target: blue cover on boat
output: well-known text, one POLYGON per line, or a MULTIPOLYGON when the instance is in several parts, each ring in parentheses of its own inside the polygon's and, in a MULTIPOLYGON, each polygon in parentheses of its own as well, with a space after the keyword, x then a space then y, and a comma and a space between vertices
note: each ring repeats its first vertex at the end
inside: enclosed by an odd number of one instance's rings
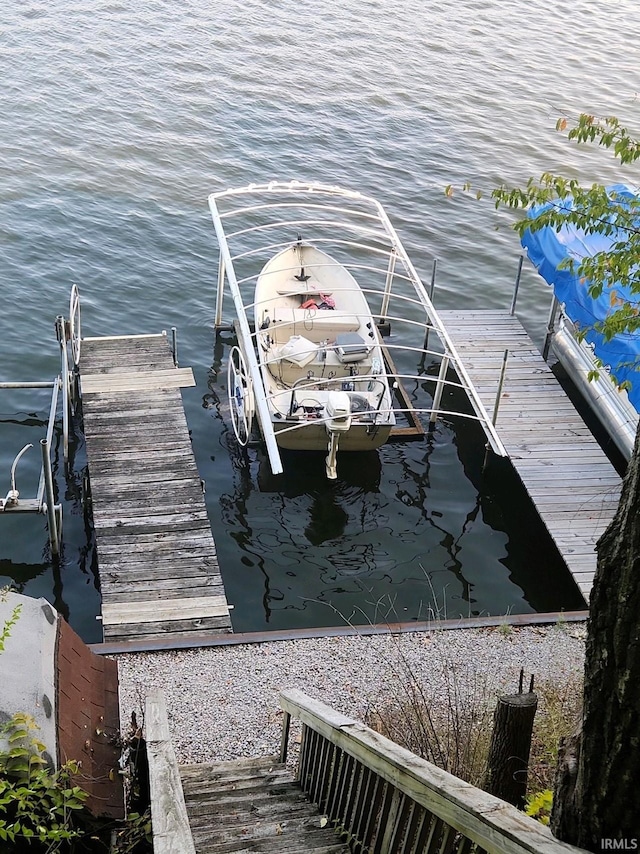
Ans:
MULTIPOLYGON (((615 288, 615 292, 640 308, 640 294, 631 294, 629 290, 616 285, 603 289, 602 294, 595 300, 589 293, 589 283, 570 269, 559 267, 567 258, 575 260, 578 265, 584 258, 607 250, 615 243, 625 239, 623 231, 606 236, 598 233, 588 234, 572 223, 557 229, 546 226, 535 232, 528 230, 524 232, 521 241, 530 259, 542 277, 552 286, 559 301, 564 305, 566 315, 581 329, 588 328, 585 339, 594 346, 596 356, 608 367, 619 383, 630 381, 629 398, 636 410, 640 413, 640 371, 633 365, 640 357, 640 332, 618 334, 606 343, 602 334, 592 328, 593 324, 602 319, 611 311, 611 291, 615 288)), ((612 185, 606 189, 610 194, 615 193, 618 205, 624 198, 639 199, 640 192, 625 185, 612 185)), ((531 208, 529 215, 533 219, 550 206, 543 205, 531 208)), ((568 208, 571 204, 571 199, 563 202, 568 208)))

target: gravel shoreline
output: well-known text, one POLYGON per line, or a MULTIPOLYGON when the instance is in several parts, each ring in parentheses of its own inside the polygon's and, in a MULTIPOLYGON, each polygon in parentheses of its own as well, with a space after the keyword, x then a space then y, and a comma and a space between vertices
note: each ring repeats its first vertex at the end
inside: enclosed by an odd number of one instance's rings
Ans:
POLYGON ((434 700, 446 701, 446 691, 451 689, 452 677, 457 691, 487 690, 498 693, 515 693, 520 671, 524 667, 527 687, 530 673, 535 675, 536 685, 549 680, 562 684, 583 672, 585 625, 581 623, 559 624, 553 626, 434 630, 404 634, 303 639, 163 652, 117 655, 120 685, 121 725, 125 728, 133 712, 143 721, 144 696, 149 688, 163 688, 174 749, 180 763, 204 762, 277 753, 282 716, 278 704, 278 692, 285 688, 297 688, 350 716, 362 719, 367 711, 402 693, 410 671, 434 700))

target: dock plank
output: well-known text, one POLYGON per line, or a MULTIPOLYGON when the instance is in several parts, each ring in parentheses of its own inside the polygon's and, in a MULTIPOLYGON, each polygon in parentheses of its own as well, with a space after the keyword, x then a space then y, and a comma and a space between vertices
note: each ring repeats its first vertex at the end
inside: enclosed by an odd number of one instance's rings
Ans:
POLYGON ((440 311, 440 316, 459 356, 487 411, 493 412, 505 349, 509 350, 505 380, 500 399, 496 428, 514 467, 583 595, 588 599, 596 567, 595 545, 615 514, 621 490, 621 479, 587 427, 517 318, 504 311, 458 311, 440 311))
POLYGON ((206 630, 225 633, 231 631, 230 610, 225 593, 179 388, 194 384, 192 370, 176 367, 165 335, 83 339, 81 351, 80 382, 102 600, 103 633, 105 641, 124 641, 141 637, 166 640, 168 645, 206 630))
POLYGON ((106 394, 117 392, 146 391, 150 389, 187 387, 196 385, 191 368, 180 369, 176 368, 167 370, 132 371, 115 374, 105 370, 101 373, 95 374, 85 374, 81 376, 81 385, 82 395, 93 394, 106 394))

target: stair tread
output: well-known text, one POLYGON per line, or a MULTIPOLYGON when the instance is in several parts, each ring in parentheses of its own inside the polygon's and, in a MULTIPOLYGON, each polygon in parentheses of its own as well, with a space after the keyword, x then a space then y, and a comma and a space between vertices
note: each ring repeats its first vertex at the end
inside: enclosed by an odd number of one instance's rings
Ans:
POLYGON ((322 816, 315 810, 307 810, 306 814, 301 814, 287 818, 282 816, 276 817, 268 817, 264 819, 251 821, 251 819, 226 826, 219 826, 213 817, 209 824, 192 826, 194 836, 202 836, 206 833, 210 835, 211 840, 216 839, 220 842, 229 842, 239 839, 245 841, 270 837, 283 836, 288 836, 302 832, 308 832, 325 829, 320 824, 322 816))
POLYGON ((320 827, 321 815, 316 805, 311 803, 294 778, 292 772, 275 757, 269 756, 180 766, 180 772, 189 819, 197 854, 348 854, 349 847, 337 839, 332 826, 320 827))
MULTIPOLYGON (((284 820, 310 815, 310 810, 316 810, 307 800, 301 800, 297 802, 275 803, 269 802, 257 805, 251 805, 246 808, 234 810, 224 813, 216 813, 214 818, 217 828, 230 828, 247 824, 252 821, 259 822, 274 820, 284 820)), ((210 810, 194 810, 188 805, 189 818, 192 828, 211 823, 212 815, 210 810)))
POLYGON ((284 767, 277 756, 269 755, 260 757, 244 757, 239 759, 229 760, 218 760, 213 762, 203 763, 187 763, 179 766, 180 776, 186 776, 197 775, 201 773, 211 774, 212 773, 223 773, 232 772, 236 770, 241 772, 246 769, 259 769, 272 766, 279 766, 284 767))
POLYGON ((263 786, 247 787, 216 792, 215 790, 199 793, 185 792, 185 801, 196 803, 225 804, 236 802, 241 803, 256 801, 272 800, 281 797, 285 798, 289 795, 299 794, 301 798, 306 796, 295 782, 286 781, 273 784, 267 787, 263 786))
POLYGON ((349 851, 348 847, 336 842, 331 830, 328 835, 324 829, 313 832, 299 833, 290 836, 280 835, 247 840, 239 839, 221 843, 209 842, 203 840, 200 844, 194 839, 197 854, 241 854, 296 854, 300 852, 307 854, 315 849, 323 851, 328 848, 337 851, 349 851))
MULTIPOLYGON (((304 841, 299 848, 295 848, 287 851, 287 854, 351 854, 349 847, 342 843, 323 845, 310 848, 304 841)), ((210 847, 205 844, 201 846, 196 846, 196 854, 266 854, 262 850, 257 853, 255 848, 249 847, 236 848, 231 851, 220 852, 214 847, 210 847)), ((282 849, 276 847, 273 854, 280 854, 282 849)))
POLYGON ((288 769, 276 768, 278 769, 266 769, 260 774, 226 777, 221 779, 214 777, 207 779, 182 779, 182 783, 185 794, 213 791, 227 791, 254 788, 274 782, 285 782, 294 783, 294 777, 288 769))

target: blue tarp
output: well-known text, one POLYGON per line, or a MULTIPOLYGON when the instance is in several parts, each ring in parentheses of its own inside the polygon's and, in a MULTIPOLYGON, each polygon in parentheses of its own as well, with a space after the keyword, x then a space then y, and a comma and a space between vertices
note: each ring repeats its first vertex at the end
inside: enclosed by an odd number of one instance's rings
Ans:
MULTIPOLYGON (((629 290, 616 284, 604 289, 596 300, 589 293, 589 282, 581 278, 569 268, 561 268, 562 262, 569 258, 575 261, 577 266, 584 258, 607 250, 615 243, 625 239, 624 231, 606 236, 598 233, 587 234, 575 225, 569 224, 557 229, 546 226, 535 232, 528 230, 522 235, 522 244, 541 276, 552 286, 559 301, 564 305, 566 315, 581 329, 587 329, 586 340, 594 346, 596 356, 608 367, 619 383, 626 381, 631 383, 629 398, 636 410, 640 413, 640 370, 634 365, 640 358, 640 332, 618 334, 608 342, 591 326, 611 312, 611 293, 614 289, 617 294, 640 308, 640 294, 631 294, 629 290)), ((613 185, 607 188, 610 194, 615 193, 617 204, 625 198, 638 199, 640 192, 624 185, 613 185)), ((528 216, 535 218, 549 206, 539 206, 531 209, 528 216)), ((572 200, 567 200, 562 203, 569 207, 572 200)))

